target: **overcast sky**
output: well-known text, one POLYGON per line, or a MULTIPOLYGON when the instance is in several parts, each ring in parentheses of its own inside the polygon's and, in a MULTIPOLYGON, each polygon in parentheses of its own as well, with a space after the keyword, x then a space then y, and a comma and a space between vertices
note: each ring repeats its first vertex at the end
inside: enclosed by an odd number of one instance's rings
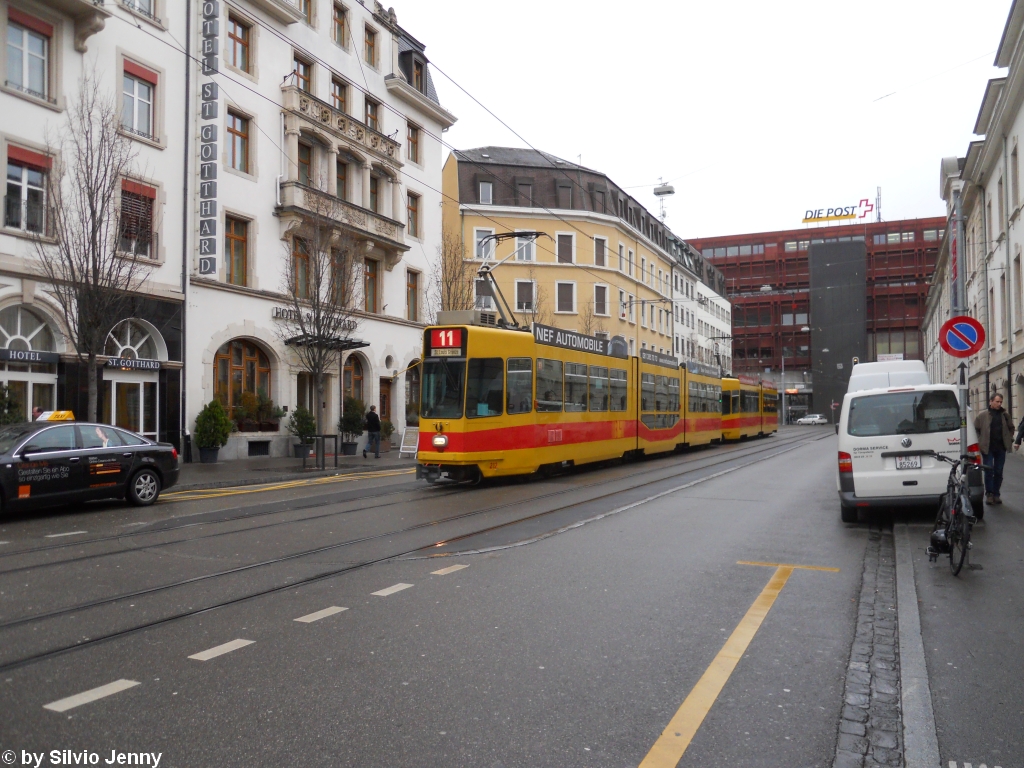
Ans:
POLYGON ((987 79, 1003 74, 992 65, 1011 1, 902 0, 733 2, 582 2, 575 0, 418 0, 385 0, 393 3, 400 24, 426 45, 441 102, 460 119, 444 138, 454 148, 527 145, 459 89, 478 99, 532 146, 603 172, 656 212, 652 188, 660 176, 675 185, 676 195, 667 201, 669 228, 687 238, 799 227, 805 209, 854 204, 881 188, 884 220, 944 214, 939 192, 940 158, 965 154, 987 79))

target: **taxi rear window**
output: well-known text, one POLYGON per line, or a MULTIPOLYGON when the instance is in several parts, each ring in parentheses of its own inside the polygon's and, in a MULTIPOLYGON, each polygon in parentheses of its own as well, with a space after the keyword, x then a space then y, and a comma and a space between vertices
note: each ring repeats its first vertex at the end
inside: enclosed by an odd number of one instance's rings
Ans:
POLYGON ((916 391, 880 394, 853 398, 850 404, 847 434, 854 436, 871 436, 901 434, 922 434, 953 431, 959 428, 959 406, 954 392, 947 390, 916 391))

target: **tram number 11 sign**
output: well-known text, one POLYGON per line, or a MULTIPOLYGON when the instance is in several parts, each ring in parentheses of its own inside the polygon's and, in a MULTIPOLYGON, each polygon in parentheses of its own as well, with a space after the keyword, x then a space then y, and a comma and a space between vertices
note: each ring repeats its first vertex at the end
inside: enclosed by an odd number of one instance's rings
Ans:
POLYGON ((939 332, 939 344, 946 353, 954 357, 963 358, 969 357, 977 353, 983 348, 986 336, 984 328, 979 321, 969 316, 964 315, 951 318, 942 325, 939 332))
POLYGON ((435 357, 459 357, 464 356, 463 343, 463 330, 459 328, 451 329, 431 330, 430 335, 430 356, 435 357))

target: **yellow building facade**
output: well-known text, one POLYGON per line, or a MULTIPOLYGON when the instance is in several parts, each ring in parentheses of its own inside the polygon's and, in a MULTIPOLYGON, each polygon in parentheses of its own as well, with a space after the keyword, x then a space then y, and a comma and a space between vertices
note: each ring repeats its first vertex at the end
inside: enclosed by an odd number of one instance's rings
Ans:
MULTIPOLYGON (((682 305, 673 291, 685 280, 679 262, 670 254, 674 236, 657 219, 600 174, 532 150, 488 148, 450 154, 443 171, 443 225, 448 243, 461 242, 468 273, 474 273, 479 265, 505 260, 492 273, 517 322, 526 326, 534 322, 593 335, 625 338, 631 355, 644 348, 666 354, 678 354, 674 330, 682 305), (537 239, 513 237, 499 242, 489 239, 490 235, 517 232, 539 232, 537 239)), ((495 300, 477 283, 475 307, 492 310, 495 300)))

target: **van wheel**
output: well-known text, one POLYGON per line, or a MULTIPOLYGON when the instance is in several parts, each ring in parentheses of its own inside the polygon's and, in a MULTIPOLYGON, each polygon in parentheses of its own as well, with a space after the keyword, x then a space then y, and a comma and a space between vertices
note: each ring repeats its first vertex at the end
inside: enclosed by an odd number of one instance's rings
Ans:
POLYGON ((154 503, 158 498, 161 488, 160 478, 153 469, 143 469, 134 475, 128 485, 126 494, 129 501, 135 506, 148 506, 154 503))
POLYGON ((849 507, 841 504, 841 521, 844 523, 858 523, 858 512, 856 507, 849 507))

